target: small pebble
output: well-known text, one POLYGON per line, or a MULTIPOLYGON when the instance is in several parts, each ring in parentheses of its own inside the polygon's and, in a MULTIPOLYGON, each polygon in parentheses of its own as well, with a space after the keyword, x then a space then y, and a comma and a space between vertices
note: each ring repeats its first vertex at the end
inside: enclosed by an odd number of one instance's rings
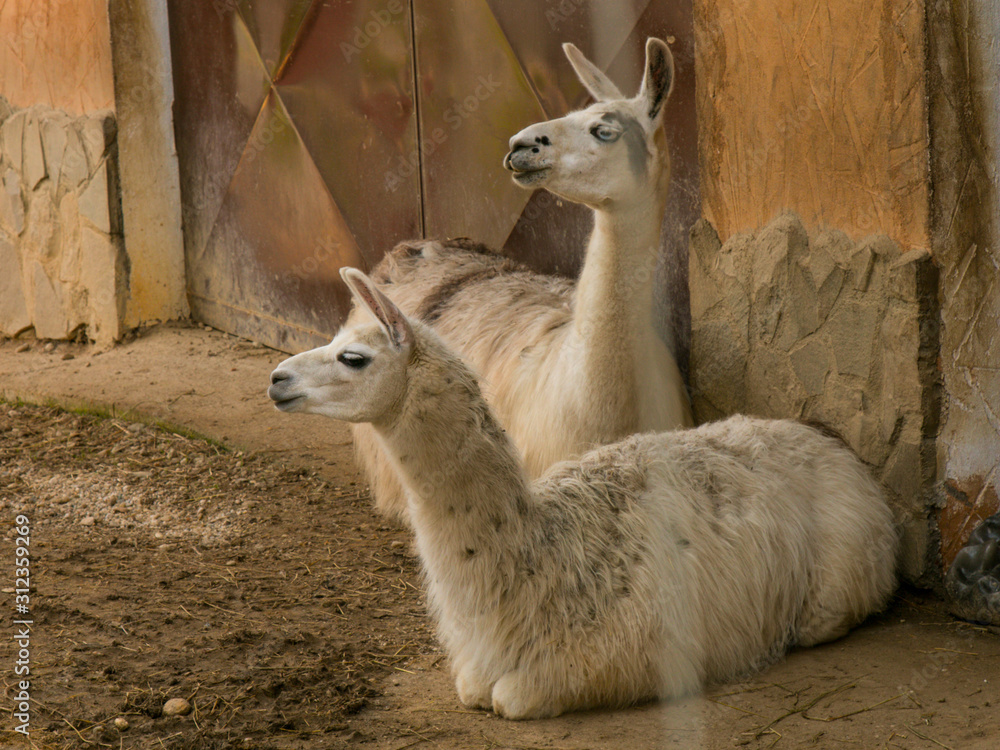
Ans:
POLYGON ((167 701, 164 705, 162 711, 163 715, 168 716, 184 716, 191 712, 191 705, 186 699, 180 698, 174 698, 167 701))
POLYGON ((401 541, 397 540, 390 543, 390 549, 397 550, 405 549, 406 543, 401 541))
POLYGON ((30 344, 24 343, 16 349, 16 353, 21 353, 26 352, 31 350, 30 344))
POLYGON ((129 727, 129 722, 123 717, 117 717, 114 721, 114 726, 120 731, 126 731, 129 727))
POLYGON ((55 351, 56 345, 52 342, 47 342, 43 348, 44 352, 49 353, 55 351))
POLYGON ((143 425, 140 423, 133 423, 128 426, 128 431, 134 434, 139 432, 143 429, 143 425))
POLYGON ((94 526, 97 520, 92 516, 86 516, 79 521, 81 526, 94 526))
POLYGON ((75 359, 75 355, 71 353, 66 353, 62 356, 62 360, 71 360, 75 359))

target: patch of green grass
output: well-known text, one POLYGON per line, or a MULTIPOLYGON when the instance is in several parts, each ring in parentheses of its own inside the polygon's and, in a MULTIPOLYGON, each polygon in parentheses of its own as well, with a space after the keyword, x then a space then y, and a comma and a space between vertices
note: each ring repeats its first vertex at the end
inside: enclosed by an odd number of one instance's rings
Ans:
POLYGON ((0 404, 16 408, 23 406, 42 406, 62 412, 108 420, 117 420, 141 423, 162 431, 178 435, 185 438, 204 442, 221 452, 231 452, 230 448, 220 441, 189 428, 142 414, 130 409, 122 409, 113 404, 107 405, 75 400, 62 400, 54 398, 46 398, 39 401, 32 401, 17 397, 12 400, 0 396, 0 404))

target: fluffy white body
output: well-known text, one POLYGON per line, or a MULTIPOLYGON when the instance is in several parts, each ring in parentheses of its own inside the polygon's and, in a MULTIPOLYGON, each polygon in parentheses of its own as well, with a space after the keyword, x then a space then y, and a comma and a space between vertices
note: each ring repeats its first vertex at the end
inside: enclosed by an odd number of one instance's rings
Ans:
POLYGON ((280 409, 370 423, 406 486, 410 513, 427 582, 429 604, 454 670, 459 697, 467 706, 488 707, 508 718, 537 718, 594 706, 618 706, 648 699, 677 697, 762 667, 795 645, 807 646, 834 639, 884 605, 894 587, 897 537, 890 509, 862 463, 840 441, 802 423, 736 417, 692 430, 636 435, 552 467, 540 480, 530 483, 516 449, 482 396, 473 373, 429 327, 409 319, 359 271, 344 274, 357 299, 380 322, 344 329, 330 345, 289 358, 274 371, 269 394, 280 409))
MULTIPOLYGON (((391 289, 394 301, 409 315, 430 325, 479 372, 485 395, 520 452, 529 476, 537 477, 552 464, 636 432, 690 426, 692 422, 686 389, 669 347, 658 337, 653 324, 653 286, 670 173, 668 152, 661 125, 662 111, 673 84, 673 60, 667 45, 652 38, 647 43, 646 73, 638 96, 628 99, 572 45, 565 45, 567 57, 598 103, 558 119, 534 125, 512 137, 505 163, 517 184, 530 189, 542 187, 568 200, 588 205, 594 212, 594 226, 578 283, 537 274, 475 243, 427 241, 400 245, 373 270, 372 278, 391 289)), ((366 424, 354 428, 359 461, 372 486, 377 509, 406 522, 406 500, 397 477, 376 436, 366 424)), ((356 309, 347 324, 363 319, 366 313, 356 309)))

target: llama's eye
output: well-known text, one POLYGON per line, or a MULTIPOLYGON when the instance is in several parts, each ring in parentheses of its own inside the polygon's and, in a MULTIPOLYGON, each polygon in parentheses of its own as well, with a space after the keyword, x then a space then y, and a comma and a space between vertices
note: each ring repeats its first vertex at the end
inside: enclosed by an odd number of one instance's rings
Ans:
POLYGON ((605 125, 596 125, 591 130, 592 135, 599 140, 606 142, 613 142, 619 137, 620 133, 618 130, 605 125))
POLYGON ((363 355, 354 352, 345 351, 337 355, 337 361, 353 369, 360 369, 364 367, 369 363, 370 359, 363 355))

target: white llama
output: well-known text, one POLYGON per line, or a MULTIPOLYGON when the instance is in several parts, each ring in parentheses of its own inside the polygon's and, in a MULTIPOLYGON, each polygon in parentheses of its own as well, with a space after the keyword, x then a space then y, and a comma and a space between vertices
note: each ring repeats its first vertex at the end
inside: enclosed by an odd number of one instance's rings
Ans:
MULTIPOLYGON (((486 397, 522 455, 529 476, 536 477, 555 462, 639 431, 672 429, 692 425, 686 390, 673 356, 653 328, 654 273, 669 180, 669 158, 660 118, 673 84, 673 58, 664 42, 649 38, 646 47, 646 71, 638 96, 625 100, 613 83, 571 44, 563 47, 582 82, 598 101, 587 109, 529 127, 512 138, 505 162, 516 183, 527 188, 543 187, 558 195, 593 208, 595 221, 579 283, 537 274, 473 242, 422 242, 399 245, 371 273, 377 282, 391 286, 393 298, 406 313, 429 324, 480 373, 486 397)), ((405 521, 406 499, 371 427, 359 424, 354 430, 359 461, 372 486, 377 509, 405 521)), ((356 311, 349 322, 365 315, 356 311)))
POLYGON ((426 575, 430 608, 451 661, 461 702, 519 719, 552 716, 571 710, 680 696, 763 667, 793 645, 807 646, 834 639, 884 605, 893 587, 897 540, 891 512, 865 467, 841 442, 801 423, 736 417, 692 430, 636 435, 557 465, 530 484, 516 449, 480 393, 475 376, 430 327, 408 318, 358 270, 342 272, 356 299, 378 322, 347 327, 329 345, 288 358, 272 373, 269 394, 281 411, 322 414, 342 421, 370 422, 405 484, 418 549, 426 575))

